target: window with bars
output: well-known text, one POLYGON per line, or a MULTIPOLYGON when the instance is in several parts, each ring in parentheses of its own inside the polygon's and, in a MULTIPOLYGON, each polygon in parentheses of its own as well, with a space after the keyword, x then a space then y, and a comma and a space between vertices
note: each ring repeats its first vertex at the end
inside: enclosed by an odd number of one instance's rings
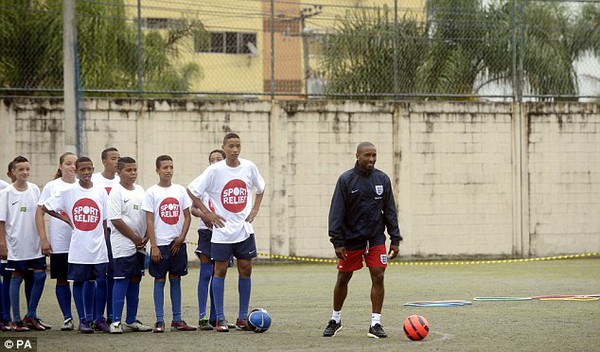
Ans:
POLYGON ((208 36, 199 36, 195 38, 195 52, 208 53, 243 54, 256 54, 257 37, 256 33, 230 32, 210 32, 208 36))

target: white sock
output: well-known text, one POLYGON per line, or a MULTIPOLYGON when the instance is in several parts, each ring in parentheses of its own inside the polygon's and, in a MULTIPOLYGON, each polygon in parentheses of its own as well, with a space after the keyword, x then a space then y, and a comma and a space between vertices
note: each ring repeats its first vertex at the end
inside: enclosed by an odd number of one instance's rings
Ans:
POLYGON ((372 326, 374 326, 376 324, 381 324, 381 314, 379 313, 372 313, 371 327, 372 326))
POLYGON ((332 314, 331 320, 335 320, 336 323, 340 323, 341 317, 341 309, 340 311, 336 311, 334 310, 332 314))

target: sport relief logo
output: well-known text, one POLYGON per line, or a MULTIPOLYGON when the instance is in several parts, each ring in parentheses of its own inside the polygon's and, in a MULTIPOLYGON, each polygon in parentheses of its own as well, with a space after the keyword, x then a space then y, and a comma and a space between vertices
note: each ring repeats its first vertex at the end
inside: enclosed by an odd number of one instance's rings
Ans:
POLYGON ((86 198, 82 198, 76 202, 72 209, 73 224, 75 228, 81 231, 91 231, 95 229, 100 222, 100 211, 98 206, 92 199, 86 198))
POLYGON ((238 179, 234 179, 227 183, 224 187, 221 196, 221 200, 223 207, 227 210, 231 212, 236 213, 242 212, 245 208, 247 203, 248 195, 247 187, 244 181, 238 179))
POLYGON ((170 225, 175 225, 179 221, 180 215, 180 207, 179 203, 176 198, 170 197, 164 199, 161 203, 159 207, 159 215, 162 221, 170 225))

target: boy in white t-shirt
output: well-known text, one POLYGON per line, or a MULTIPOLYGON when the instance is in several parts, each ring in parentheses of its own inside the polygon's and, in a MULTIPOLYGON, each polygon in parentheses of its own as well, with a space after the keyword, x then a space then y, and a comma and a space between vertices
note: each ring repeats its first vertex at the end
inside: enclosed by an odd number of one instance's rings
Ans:
POLYGON ((104 168, 102 172, 97 172, 92 175, 92 181, 95 187, 103 187, 106 191, 107 195, 110 195, 112 189, 118 185, 119 185, 120 179, 117 173, 118 171, 118 159, 120 158, 120 154, 117 148, 113 147, 102 150, 101 157, 102 163, 104 168))
POLYGON ((29 182, 30 164, 26 158, 19 156, 14 159, 12 173, 17 180, 4 191, 0 192, 0 259, 7 259, 6 270, 12 272, 12 277, 10 283, 10 297, 13 313, 12 330, 16 332, 27 331, 31 329, 42 331, 46 330, 37 319, 36 311, 42 294, 46 277, 46 261, 41 251, 41 242, 48 240, 39 236, 35 224, 35 212, 40 194, 39 186, 29 182), (33 270, 34 280, 28 307, 28 313, 22 321, 20 315, 20 290, 24 274, 27 270, 33 270))
MULTIPOLYGON (((101 159, 103 166, 103 171, 92 174, 92 181, 95 187, 103 187, 106 191, 107 195, 110 195, 112 189, 118 185, 120 181, 117 171, 117 165, 120 154, 117 148, 113 147, 105 148, 101 153, 101 159)), ((112 322, 113 316, 113 301, 114 269, 111 246, 110 237, 111 232, 114 228, 109 221, 107 228, 106 246, 107 245, 109 260, 107 272, 106 289, 106 319, 108 323, 112 322)), ((108 332, 108 326, 103 320, 98 324, 94 324, 94 328, 99 331, 103 331, 108 332)), ((102 307, 102 314, 104 311, 104 307, 102 307)))
POLYGON ((106 274, 108 263, 108 254, 105 240, 107 215, 106 208, 107 195, 104 189, 92 186, 91 177, 94 169, 92 161, 87 157, 79 157, 76 163, 77 173, 79 180, 77 185, 52 196, 44 203, 43 210, 52 216, 67 222, 73 230, 68 257, 68 280, 73 282, 73 296, 79 318, 78 332, 88 334, 94 332, 93 323, 98 324, 103 322, 102 312, 106 301, 106 274), (95 295, 92 284, 84 288, 84 282, 95 281, 99 289, 95 290, 95 295), (56 210, 65 209, 66 216, 56 210), (94 304, 96 309, 94 314, 94 304))
POLYGON ((147 214, 148 237, 151 244, 150 252, 151 256, 149 271, 154 278, 154 302, 157 321, 152 332, 159 333, 165 332, 164 311, 164 290, 166 276, 169 272, 170 290, 173 318, 171 325, 171 330, 178 331, 195 331, 197 327, 188 325, 182 318, 181 309, 181 276, 187 275, 187 253, 185 239, 191 223, 190 208, 192 203, 184 187, 180 185, 172 183, 173 169, 173 159, 167 155, 162 155, 156 158, 156 171, 159 177, 159 183, 148 188, 142 208, 147 214))
POLYGON ((259 210, 265 188, 265 182, 254 163, 248 160, 239 158, 241 147, 240 137, 235 133, 229 133, 224 137, 222 149, 226 152, 226 159, 210 166, 187 187, 193 198, 194 206, 200 208, 205 217, 207 222, 213 225, 213 229, 211 241, 211 255, 215 262, 215 272, 212 280, 214 301, 217 317, 216 330, 220 332, 228 332, 229 328, 224 313, 224 286, 230 255, 237 257, 239 277, 238 281, 239 307, 236 329, 241 330, 248 330, 247 319, 251 290, 252 258, 257 257, 254 233, 252 223, 259 210), (207 208, 200 199, 206 192, 214 207, 214 212, 207 208), (256 189, 256 198, 253 202, 253 193, 256 189))
POLYGON ((112 250, 114 274, 113 303, 113 320, 110 326, 110 334, 120 334, 124 331, 152 331, 152 327, 142 324, 137 318, 137 314, 141 279, 144 274, 144 266, 146 255, 145 247, 148 240, 147 231, 146 213, 142 210, 142 204, 145 197, 145 190, 139 185, 135 184, 137 177, 137 163, 132 157, 123 157, 119 159, 117 167, 120 180, 120 184, 114 187, 108 197, 108 218, 113 227, 110 237, 112 250), (120 326, 124 303, 127 297, 127 315, 124 327, 120 326))

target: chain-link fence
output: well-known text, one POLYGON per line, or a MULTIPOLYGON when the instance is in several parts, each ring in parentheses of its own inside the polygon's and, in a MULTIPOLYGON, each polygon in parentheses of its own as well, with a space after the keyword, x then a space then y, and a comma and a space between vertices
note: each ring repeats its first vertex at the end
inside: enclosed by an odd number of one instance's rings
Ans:
POLYGON ((79 90, 85 95, 291 98, 420 99, 455 98, 492 98, 521 101, 531 99, 556 100, 596 100, 600 95, 600 5, 598 1, 518 0, 276 0, 0 0, 0 94, 62 94, 64 68, 73 69, 78 79, 79 90), (72 30, 77 40, 71 43, 77 55, 72 64, 63 65, 64 33, 72 30), (75 25, 63 24, 63 16, 70 2, 74 7, 75 25))

